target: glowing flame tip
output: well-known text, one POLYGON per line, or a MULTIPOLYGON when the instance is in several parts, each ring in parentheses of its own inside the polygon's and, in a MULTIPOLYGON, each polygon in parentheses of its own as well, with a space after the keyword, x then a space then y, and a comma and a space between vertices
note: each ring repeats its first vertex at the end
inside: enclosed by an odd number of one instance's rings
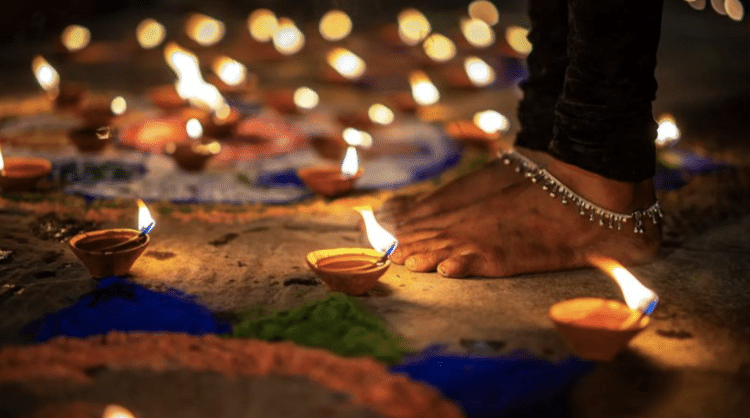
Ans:
POLYGON ((640 311, 647 315, 653 312, 657 304, 659 299, 655 292, 647 288, 633 275, 619 263, 614 260, 598 256, 589 256, 589 262, 593 265, 606 273, 617 283, 621 290, 626 303, 631 309, 640 311))
POLYGON ((155 227, 155 222, 148 208, 141 198, 137 199, 138 211, 138 229, 141 234, 148 234, 155 227))
POLYGON ((354 208, 359 212, 363 219, 368 239, 372 247, 377 251, 383 254, 390 255, 395 249, 398 244, 398 240, 389 232, 378 223, 370 206, 354 208))

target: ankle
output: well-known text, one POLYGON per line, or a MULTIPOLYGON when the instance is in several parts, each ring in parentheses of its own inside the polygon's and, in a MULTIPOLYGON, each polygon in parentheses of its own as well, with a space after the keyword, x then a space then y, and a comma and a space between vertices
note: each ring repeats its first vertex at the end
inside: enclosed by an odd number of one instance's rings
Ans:
POLYGON ((652 178, 638 183, 620 181, 607 178, 597 174, 566 163, 550 156, 546 167, 547 171, 558 179, 568 187, 586 199, 602 207, 615 212, 626 213, 649 208, 656 200, 652 178))

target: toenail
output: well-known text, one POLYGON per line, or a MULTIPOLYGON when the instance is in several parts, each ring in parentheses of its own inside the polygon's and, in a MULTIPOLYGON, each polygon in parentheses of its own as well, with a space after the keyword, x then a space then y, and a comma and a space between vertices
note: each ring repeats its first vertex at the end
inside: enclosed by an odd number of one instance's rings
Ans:
POLYGON ((415 267, 417 263, 416 264, 416 260, 412 257, 410 257, 406 262, 407 268, 411 269, 415 267))

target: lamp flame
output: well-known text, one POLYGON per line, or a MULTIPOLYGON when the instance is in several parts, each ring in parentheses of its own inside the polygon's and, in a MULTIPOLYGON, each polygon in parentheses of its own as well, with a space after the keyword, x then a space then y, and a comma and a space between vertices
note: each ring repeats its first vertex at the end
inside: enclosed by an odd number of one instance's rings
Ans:
POLYGON ((4 173, 4 162, 2 154, 2 150, 0 148, 0 175, 3 175, 4 173))
POLYGON ((57 96, 60 80, 58 72, 50 65, 48 61, 38 54, 32 61, 32 69, 36 79, 42 89, 52 96, 57 96))
POLYGON ((495 34, 491 27, 485 22, 479 19, 465 18, 461 20, 460 25, 461 31, 466 40, 473 46, 477 48, 484 48, 492 45, 495 41, 495 34))
POLYGON ((393 122, 395 116, 392 110, 386 106, 379 103, 375 103, 369 107, 368 112, 368 116, 372 121, 381 125, 387 125, 393 122))
POLYGON ((657 305, 659 298, 653 291, 647 288, 619 263, 613 260, 597 256, 592 256, 588 258, 592 264, 609 275, 619 286, 628 307, 635 311, 639 311, 647 315, 651 314, 657 305))
POLYGON ((188 135, 191 139, 196 140, 203 136, 203 129, 201 124, 196 118, 190 118, 186 123, 186 130, 188 135))
POLYGON ((493 134, 500 131, 505 132, 509 129, 510 125, 508 118, 496 111, 492 110, 484 110, 486 111, 477 112, 473 117, 473 121, 480 129, 488 134, 493 134))
POLYGON ((361 58, 352 52, 344 48, 336 47, 327 53, 327 62, 342 76, 350 80, 355 80, 360 78, 364 73, 366 69, 366 64, 361 58))
POLYGON ((522 55, 528 55, 532 50, 532 45, 527 38, 529 30, 519 26, 510 26, 506 28, 505 35, 506 40, 513 50, 522 55))
POLYGON ((343 130, 342 136, 344 140, 349 146, 356 147, 360 147, 368 149, 372 146, 373 142, 372 136, 368 133, 351 127, 348 127, 343 130))
POLYGON ((470 81, 477 87, 484 87, 493 83, 496 79, 496 75, 494 70, 491 66, 481 59, 477 57, 472 56, 466 58, 464 61, 464 69, 470 81))
POLYGON ((136 37, 140 46, 145 49, 151 49, 156 47, 162 43, 166 36, 166 30, 164 26, 156 20, 148 18, 141 21, 136 28, 136 37))
POLYGON ((338 41, 344 39, 351 33, 353 25, 349 16, 343 11, 334 9, 329 11, 322 16, 319 25, 319 32, 323 38, 329 41, 338 41))
POLYGON ((213 65, 212 68, 214 72, 221 80, 224 83, 231 86, 237 86, 246 80, 247 69, 243 64, 229 57, 221 56, 213 61, 213 65))
POLYGON ((177 76, 179 80, 188 80, 194 82, 203 81, 197 56, 191 52, 183 48, 174 42, 169 42, 164 49, 164 56, 165 60, 177 76))
POLYGON ((123 407, 118 405, 108 405, 104 410, 102 418, 134 418, 134 415, 130 411, 123 407))
POLYGON ((121 96, 117 96, 112 100, 110 105, 110 109, 113 114, 117 116, 124 114, 127 109, 127 103, 125 99, 121 96))
POLYGON ((663 114, 658 121, 657 136, 655 143, 657 147, 665 147, 676 143, 680 137, 680 131, 676 124, 674 117, 670 114, 663 114))
POLYGON ((417 103, 424 106, 433 104, 439 101, 440 97, 440 94, 436 87, 425 73, 421 71, 415 71, 410 74, 409 80, 411 87, 412 96, 417 103))
POLYGON ((306 110, 310 110, 314 108, 318 105, 319 101, 319 96, 317 92, 308 87, 303 86, 296 89, 293 95, 293 100, 296 106, 306 110))
POLYGON ((248 30, 252 38, 259 42, 267 42, 272 40, 273 36, 277 29, 278 25, 278 21, 276 15, 270 10, 261 8, 254 11, 248 17, 247 22, 248 30))
POLYGON ((738 0, 725 0, 724 7, 726 13, 728 17, 735 21, 739 22, 743 20, 744 16, 744 8, 742 3, 738 0))
POLYGON ((341 172, 344 177, 349 178, 354 176, 358 172, 359 168, 359 164, 357 151, 354 146, 349 146, 342 160, 341 165, 341 172))
POLYGON ((79 25, 68 25, 63 31, 61 35, 61 40, 66 49, 70 52, 75 52, 84 48, 89 44, 91 37, 90 31, 86 27, 79 25))
POLYGON ((422 45, 426 54, 433 60, 437 62, 445 62, 451 60, 456 54, 456 47, 452 40, 442 34, 434 33, 427 37, 422 45))
POLYGON ((304 47, 305 41, 305 36, 294 23, 291 19, 285 18, 280 18, 278 22, 278 26, 272 37, 274 46, 278 52, 284 55, 292 55, 300 51, 304 47))
POLYGON ((356 208, 361 215, 364 221, 367 236, 371 246, 377 251, 384 254, 389 255, 394 251, 398 243, 397 239, 380 225, 375 218, 371 207, 367 206, 368 207, 356 208))
POLYGON ((212 17, 199 13, 192 13, 186 22, 186 35, 200 45, 205 46, 211 46, 219 42, 224 37, 225 31, 225 27, 224 23, 212 17))
POLYGON ((468 7, 468 13, 471 18, 482 20, 489 25, 493 26, 497 24, 499 20, 499 12, 493 3, 485 0, 475 0, 470 3, 468 7))
POLYGON ((155 221, 152 217, 149 210, 145 204, 141 199, 137 199, 138 211, 138 229, 141 234, 148 234, 152 230, 155 225, 155 221))
POLYGON ((416 45, 428 36, 432 29, 430 24, 426 17, 419 11, 411 7, 400 12, 397 18, 398 24, 398 31, 400 39, 406 44, 410 46, 416 45))

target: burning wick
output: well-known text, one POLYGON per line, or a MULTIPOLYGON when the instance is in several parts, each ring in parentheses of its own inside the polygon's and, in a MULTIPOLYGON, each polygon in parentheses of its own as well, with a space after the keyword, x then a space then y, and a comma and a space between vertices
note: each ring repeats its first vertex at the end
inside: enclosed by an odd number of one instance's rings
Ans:
POLYGON ((0 177, 4 177, 5 175, 5 166, 3 158, 1 148, 0 151, 0 177))
POLYGON ((155 222, 152 217, 146 205, 141 199, 137 199, 137 203, 139 207, 138 226, 140 233, 125 241, 101 249, 100 252, 105 253, 110 253, 125 247, 134 242, 142 238, 151 232, 155 226, 155 222))
POLYGON ((609 275, 619 286, 623 294, 626 304, 633 312, 623 323, 620 327, 621 330, 627 329, 639 323, 644 316, 649 315, 654 311, 658 303, 659 299, 658 295, 654 292, 646 287, 621 265, 615 261, 601 257, 593 256, 589 260, 592 264, 609 275))
POLYGON ((387 261, 398 246, 398 240, 380 225, 375 218, 371 207, 367 206, 356 209, 362 217, 365 224, 365 228, 368 239, 372 247, 377 251, 383 253, 382 257, 372 264, 378 266, 383 264, 387 261))

